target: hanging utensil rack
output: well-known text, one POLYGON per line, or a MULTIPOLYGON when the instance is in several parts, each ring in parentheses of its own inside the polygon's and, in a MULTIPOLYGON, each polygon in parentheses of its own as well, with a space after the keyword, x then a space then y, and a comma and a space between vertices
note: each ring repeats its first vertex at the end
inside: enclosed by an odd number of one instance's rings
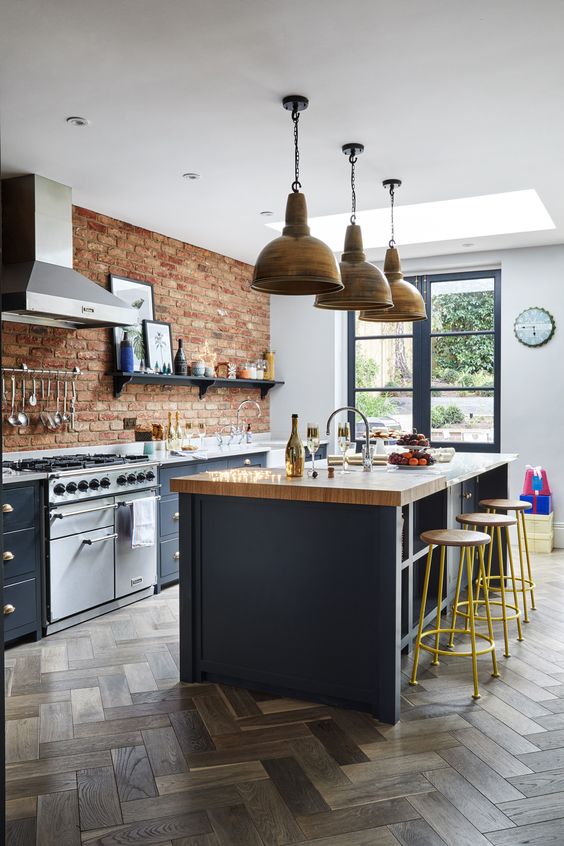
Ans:
POLYGON ((61 381, 66 380, 75 379, 80 376, 82 371, 77 366, 71 370, 63 369, 29 368, 25 363, 17 367, 1 366, 2 373, 24 376, 34 376, 38 377, 45 376, 53 376, 61 381))

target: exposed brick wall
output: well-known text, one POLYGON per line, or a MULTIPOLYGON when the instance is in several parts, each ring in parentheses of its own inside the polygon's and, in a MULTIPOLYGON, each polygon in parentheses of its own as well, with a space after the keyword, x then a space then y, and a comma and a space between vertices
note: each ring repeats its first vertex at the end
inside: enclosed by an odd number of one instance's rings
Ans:
MULTIPOLYGON (((188 361, 202 357, 207 362, 255 360, 270 344, 269 297, 250 290, 252 267, 235 260, 79 207, 73 207, 74 269, 107 288, 110 272, 153 283, 155 319, 171 322, 174 349, 178 337, 184 337, 188 361)), ((2 355, 4 366, 20 365, 67 368, 78 366, 83 372, 78 382, 77 432, 46 431, 38 421, 41 402, 33 412, 28 408, 33 425, 24 430, 14 430, 3 420, 3 450, 32 449, 129 441, 134 439, 134 433, 123 429, 124 417, 136 417, 139 422, 165 422, 168 410, 179 411, 182 419, 204 421, 210 434, 219 426, 232 422, 237 405, 246 397, 261 400, 258 389, 211 389, 201 401, 196 388, 165 388, 158 386, 128 385, 119 400, 113 397, 113 381, 106 375, 114 369, 113 331, 104 329, 72 331, 4 322, 2 355)), ((261 402, 262 418, 256 419, 256 410, 248 408, 254 431, 267 431, 269 427, 269 398, 261 402)))

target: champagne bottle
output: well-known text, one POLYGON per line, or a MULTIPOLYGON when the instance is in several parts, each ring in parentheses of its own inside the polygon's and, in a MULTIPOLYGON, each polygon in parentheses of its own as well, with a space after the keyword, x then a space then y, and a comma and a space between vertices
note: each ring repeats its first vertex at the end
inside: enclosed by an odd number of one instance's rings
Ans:
POLYGON ((168 411, 168 423, 166 431, 166 446, 168 450, 173 450, 176 448, 175 439, 175 431, 172 420, 172 411, 168 411))
POLYGON ((183 431, 179 419, 179 413, 180 412, 176 411, 175 439, 175 449, 180 450, 182 449, 183 435, 183 431))
POLYGON ((188 364, 185 352, 183 348, 183 339, 179 338, 178 341, 178 349, 175 356, 174 363, 174 374, 179 375, 186 376, 188 372, 188 364))
POLYGON ((286 447, 285 454, 286 478, 300 478, 304 476, 305 453, 304 447, 298 432, 298 414, 292 414, 292 431, 286 447))

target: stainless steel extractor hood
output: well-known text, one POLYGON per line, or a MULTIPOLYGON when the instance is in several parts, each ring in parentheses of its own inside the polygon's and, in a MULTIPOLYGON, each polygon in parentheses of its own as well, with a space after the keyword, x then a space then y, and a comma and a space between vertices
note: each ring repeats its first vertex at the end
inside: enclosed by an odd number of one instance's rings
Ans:
POLYGON ((73 270, 72 199, 71 188, 34 174, 2 180, 2 233, 3 255, 2 294, 2 319, 6 320, 74 329, 84 328, 125 326, 136 323, 137 316, 134 309, 95 282, 73 270))

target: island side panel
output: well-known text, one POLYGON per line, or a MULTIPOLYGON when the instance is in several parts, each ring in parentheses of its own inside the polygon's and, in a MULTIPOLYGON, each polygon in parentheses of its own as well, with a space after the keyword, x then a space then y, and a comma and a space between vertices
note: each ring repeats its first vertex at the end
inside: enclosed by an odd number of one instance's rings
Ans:
POLYGON ((191 496, 181 495, 181 677, 183 681, 217 680, 369 710, 386 721, 395 722, 399 715, 401 510, 394 508, 261 500, 235 497, 191 496))

